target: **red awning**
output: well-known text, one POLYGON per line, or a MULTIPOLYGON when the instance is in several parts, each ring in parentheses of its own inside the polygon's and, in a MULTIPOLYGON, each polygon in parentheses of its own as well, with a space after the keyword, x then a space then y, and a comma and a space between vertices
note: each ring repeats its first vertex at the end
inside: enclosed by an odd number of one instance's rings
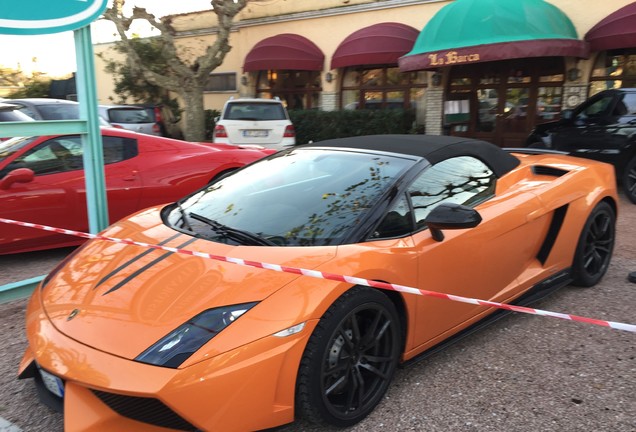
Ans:
POLYGON ((357 30, 344 39, 337 48, 331 60, 331 69, 349 66, 377 64, 398 64, 398 58, 410 51, 420 32, 414 28, 404 24, 392 22, 386 22, 373 25, 357 30))
POLYGON ((246 72, 264 70, 304 70, 323 71, 324 55, 320 49, 310 40, 302 36, 295 34, 281 34, 264 39, 256 44, 247 55, 242 69, 246 72))
POLYGON ((589 30, 585 36, 585 40, 589 42, 592 51, 600 51, 632 47, 636 47, 636 2, 624 6, 606 17, 589 30))

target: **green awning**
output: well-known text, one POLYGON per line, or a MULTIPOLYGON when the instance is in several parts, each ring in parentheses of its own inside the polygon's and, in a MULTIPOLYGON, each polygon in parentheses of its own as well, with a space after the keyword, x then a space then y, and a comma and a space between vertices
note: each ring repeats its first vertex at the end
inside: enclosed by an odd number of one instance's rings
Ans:
POLYGON ((426 25, 418 37, 411 51, 399 59, 400 70, 405 71, 421 70, 462 64, 518 58, 558 56, 571 56, 584 58, 588 56, 589 50, 586 42, 578 39, 575 27, 567 16, 555 6, 543 0, 456 0, 441 9, 426 25))

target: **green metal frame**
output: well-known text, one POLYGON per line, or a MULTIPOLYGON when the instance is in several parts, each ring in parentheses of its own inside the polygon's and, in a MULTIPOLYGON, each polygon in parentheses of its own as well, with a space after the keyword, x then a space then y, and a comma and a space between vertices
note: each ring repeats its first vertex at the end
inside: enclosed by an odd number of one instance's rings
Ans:
MULTIPOLYGON (((98 116, 98 101, 95 82, 94 56, 90 30, 90 25, 74 30, 74 35, 77 64, 76 80, 79 105, 80 120, 60 121, 14 122, 2 122, 2 136, 22 136, 64 134, 80 134, 84 150, 83 157, 85 176, 89 229, 91 233, 96 233, 108 227, 108 211, 104 173, 102 141, 98 116)), ((28 296, 45 276, 39 276, 27 280, 0 286, 0 304, 28 296)))

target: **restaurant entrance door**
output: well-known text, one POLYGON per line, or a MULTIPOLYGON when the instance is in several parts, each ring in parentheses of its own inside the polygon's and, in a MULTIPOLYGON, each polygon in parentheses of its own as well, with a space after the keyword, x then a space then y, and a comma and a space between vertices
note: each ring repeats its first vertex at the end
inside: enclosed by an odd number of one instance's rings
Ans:
POLYGON ((492 142, 502 147, 521 147, 533 126, 537 124, 557 119, 561 111, 564 76, 564 62, 562 58, 539 58, 485 63, 467 66, 455 67, 450 70, 444 114, 445 125, 450 134, 472 137, 492 142))

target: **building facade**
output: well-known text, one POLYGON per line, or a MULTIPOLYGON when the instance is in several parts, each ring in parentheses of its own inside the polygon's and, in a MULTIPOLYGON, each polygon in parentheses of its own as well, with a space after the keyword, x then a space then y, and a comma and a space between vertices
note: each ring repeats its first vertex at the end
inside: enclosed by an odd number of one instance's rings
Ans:
MULTIPOLYGON (((318 109, 322 110, 415 108, 418 123, 428 134, 447 134, 477 137, 508 147, 521 146, 533 125, 559 118, 561 111, 575 106, 587 97, 604 89, 636 85, 636 18, 636 3, 632 0, 452 0, 323 0, 316 2, 301 0, 254 0, 237 17, 230 40, 231 49, 222 65, 211 74, 205 93, 205 108, 218 110, 229 97, 280 97, 290 109, 318 109)), ((183 55, 195 57, 215 40, 215 15, 211 10, 173 16, 183 55)), ((97 80, 99 101, 107 102, 114 86, 102 71, 97 80)), ((115 57, 109 45, 97 45, 94 51, 115 57)), ((103 71, 103 61, 97 56, 96 68, 103 71)))

